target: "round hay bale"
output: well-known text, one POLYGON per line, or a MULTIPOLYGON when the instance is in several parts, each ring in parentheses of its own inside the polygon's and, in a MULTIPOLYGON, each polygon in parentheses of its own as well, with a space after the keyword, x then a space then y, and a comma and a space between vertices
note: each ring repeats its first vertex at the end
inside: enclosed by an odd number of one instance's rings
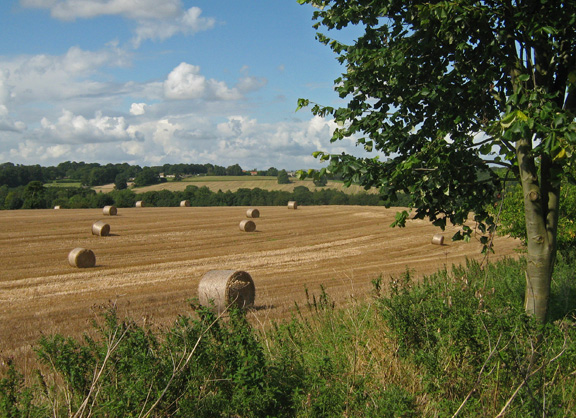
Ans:
POLYGON ((87 268, 94 267, 96 262, 95 254, 92 250, 81 248, 75 248, 69 253, 68 257, 68 261, 71 266, 81 268, 87 268))
POLYGON ((145 207, 145 202, 143 201, 138 201, 135 203, 135 207, 145 207))
POLYGON ((59 205, 53 207, 55 208, 53 209, 57 210, 61 209, 61 206, 59 205))
POLYGON ((247 210, 246 215, 249 218, 259 218, 260 214, 259 210, 255 208, 251 208, 247 210))
POLYGON ((288 209, 295 209, 293 210, 297 209, 297 202, 295 201, 289 201, 288 204, 288 209))
POLYGON ((184 200, 180 202, 180 207, 190 207, 190 201, 188 200, 184 200))
POLYGON ((239 227, 241 231, 248 232, 254 232, 256 228, 256 226, 254 222, 248 219, 246 220, 241 221, 239 227))
POLYGON ((110 232, 110 226, 103 221, 96 221, 92 226, 92 233, 93 235, 102 236, 108 236, 110 232))
POLYGON ((255 286, 250 274, 244 271, 228 270, 213 270, 206 273, 201 280, 198 287, 198 292, 199 300, 201 305, 214 308, 219 313, 224 312, 229 306, 234 305, 240 308, 248 308, 254 304, 255 294, 255 286))
POLYGON ((103 214, 109 216, 113 216, 117 215, 117 209, 115 206, 107 205, 109 206, 104 206, 103 210, 103 214))
POLYGON ((432 244, 437 245, 443 245, 444 240, 444 236, 440 234, 437 234, 433 236, 432 240, 432 244))

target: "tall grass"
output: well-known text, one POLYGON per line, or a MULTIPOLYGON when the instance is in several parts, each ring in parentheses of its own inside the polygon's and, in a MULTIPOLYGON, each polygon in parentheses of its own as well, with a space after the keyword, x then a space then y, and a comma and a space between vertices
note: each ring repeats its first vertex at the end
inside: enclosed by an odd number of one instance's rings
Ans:
POLYGON ((344 307, 337 306, 322 288, 307 292, 308 300, 289 321, 251 326, 250 314, 232 310, 222 318, 195 304, 168 329, 155 330, 118 317, 113 307, 94 325, 98 335, 77 340, 58 335, 42 338, 36 349, 41 366, 35 374, 24 377, 10 364, 5 365, 0 385, 0 416, 13 417, 27 416, 190 417, 511 417, 573 416, 576 405, 576 285, 572 268, 560 261, 554 279, 550 321, 544 328, 523 314, 523 261, 506 260, 485 266, 474 262, 415 281, 409 272, 393 279, 387 287, 381 277, 374 280, 374 297, 368 301, 352 301, 344 307))

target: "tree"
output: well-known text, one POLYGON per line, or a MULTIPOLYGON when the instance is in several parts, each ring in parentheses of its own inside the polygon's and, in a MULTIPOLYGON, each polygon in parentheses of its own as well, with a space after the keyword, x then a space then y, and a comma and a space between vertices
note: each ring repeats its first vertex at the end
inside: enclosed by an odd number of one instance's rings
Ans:
POLYGON ((266 172, 266 174, 264 175, 271 176, 278 176, 278 169, 274 167, 270 167, 266 172))
POLYGON ((159 183, 160 179, 158 173, 149 167, 144 167, 140 173, 135 177, 134 182, 135 187, 142 187, 159 183))
POLYGON ((123 190, 127 188, 128 187, 127 182, 128 178, 126 174, 124 173, 120 173, 116 175, 114 183, 114 189, 117 190, 123 190))
MULTIPOLYGON (((416 219, 428 218, 442 228, 449 222, 463 227, 455 239, 471 237, 472 229, 463 224, 471 215, 483 234, 482 241, 486 244, 496 225, 487 209, 503 185, 491 167, 504 166, 521 182, 527 229, 526 311, 541 321, 546 319, 551 279, 556 255, 560 184, 574 162, 576 86, 576 3, 556 0, 411 1, 397 0, 352 1, 322 0, 297 0, 318 7, 314 14, 315 28, 340 29, 353 24, 364 29, 353 44, 348 45, 319 32, 317 38, 332 49, 347 71, 334 82, 340 97, 347 100, 345 107, 335 108, 313 104, 312 114, 332 117, 338 123, 331 140, 353 137, 368 153, 377 152, 381 155, 363 157, 314 153, 329 164, 319 173, 336 172, 348 183, 357 182, 368 188, 380 187, 387 205, 392 205, 401 191, 408 197, 416 219)), ((397 216, 397 225, 404 225, 409 213, 405 211, 397 216)), ((298 108, 310 105, 309 99, 299 99, 298 108)))
POLYGON ((244 174, 242 169, 240 165, 239 164, 235 164, 226 168, 226 175, 231 176, 241 176, 244 174))
POLYGON ((328 180, 326 175, 322 175, 324 176, 319 176, 313 180, 314 185, 317 187, 325 187, 327 184, 328 180))
POLYGON ((23 195, 24 199, 23 206, 24 209, 42 209, 46 208, 45 191, 45 187, 41 181, 32 181, 25 186, 23 195))
POLYGON ((277 179, 278 184, 289 184, 290 182, 290 178, 289 180, 288 174, 286 170, 283 169, 278 172, 277 179))

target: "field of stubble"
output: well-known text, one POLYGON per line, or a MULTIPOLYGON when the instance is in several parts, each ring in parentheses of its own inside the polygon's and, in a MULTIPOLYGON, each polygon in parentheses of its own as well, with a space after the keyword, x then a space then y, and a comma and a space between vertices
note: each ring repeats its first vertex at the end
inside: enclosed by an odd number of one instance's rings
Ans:
MULTIPOLYGON (((105 217, 100 209, 66 210, 25 210, 0 212, 0 356, 29 357, 32 345, 43 334, 59 333, 77 336, 90 329, 90 322, 102 308, 112 303, 131 318, 160 326, 173 322, 177 315, 188 312, 188 300, 197 296, 198 283, 207 271, 218 269, 244 270, 250 273, 256 285, 256 309, 252 314, 254 320, 264 323, 271 319, 289 318, 296 303, 306 303, 305 288, 317 295, 322 284, 337 303, 344 303, 351 298, 364 298, 370 293, 372 280, 380 275, 386 280, 409 269, 419 275, 431 273, 443 267, 464 262, 466 258, 482 259, 478 242, 454 243, 449 239, 455 230, 445 231, 445 246, 431 245, 431 237, 440 231, 424 221, 411 221, 405 229, 389 228, 396 210, 379 207, 321 206, 289 210, 285 207, 261 207, 261 218, 254 219, 258 229, 251 233, 242 232, 237 225, 245 218, 246 208, 120 208, 117 216, 105 217), (68 252, 77 247, 90 248, 96 255, 96 267, 87 269, 72 268, 67 261, 68 252), (91 225, 98 220, 104 220, 111 226, 110 237, 91 236, 91 225)), ((494 259, 515 255, 519 243, 508 238, 497 238, 494 259)))

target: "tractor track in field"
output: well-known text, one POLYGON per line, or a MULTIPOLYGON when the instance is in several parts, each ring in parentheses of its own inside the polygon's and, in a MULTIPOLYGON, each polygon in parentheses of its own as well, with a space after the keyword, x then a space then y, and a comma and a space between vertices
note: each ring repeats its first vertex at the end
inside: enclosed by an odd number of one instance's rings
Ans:
MULTIPOLYGON (((444 246, 431 245, 431 237, 441 231, 424 221, 410 221, 406 228, 389 228, 397 210, 377 207, 342 206, 312 206, 289 210, 284 207, 260 207, 261 217, 254 220, 258 229, 251 233, 241 232, 238 225, 246 216, 246 207, 120 208, 117 216, 104 216, 101 209, 0 211, 0 250, 2 265, 0 272, 0 356, 26 355, 41 335, 55 333, 78 336, 90 328, 89 324, 101 307, 114 303, 121 312, 136 320, 145 318, 160 326, 172 323, 178 315, 188 312, 188 301, 197 296, 198 284, 206 271, 224 269, 244 270, 250 273, 256 285, 256 310, 253 314, 258 321, 289 318, 296 304, 306 303, 306 290, 317 293, 322 285, 337 303, 345 303, 353 295, 355 299, 369 297, 371 281, 381 275, 385 279, 402 274, 408 269, 418 276, 473 259, 482 260, 479 242, 451 242, 449 238, 457 230, 448 228, 444 246), (76 247, 91 248, 96 255, 96 267, 79 270, 67 264, 67 254, 76 247), (104 219, 111 227, 111 236, 101 237, 91 235, 91 224, 104 219)), ((516 255, 518 241, 498 236, 492 260, 516 255)))

